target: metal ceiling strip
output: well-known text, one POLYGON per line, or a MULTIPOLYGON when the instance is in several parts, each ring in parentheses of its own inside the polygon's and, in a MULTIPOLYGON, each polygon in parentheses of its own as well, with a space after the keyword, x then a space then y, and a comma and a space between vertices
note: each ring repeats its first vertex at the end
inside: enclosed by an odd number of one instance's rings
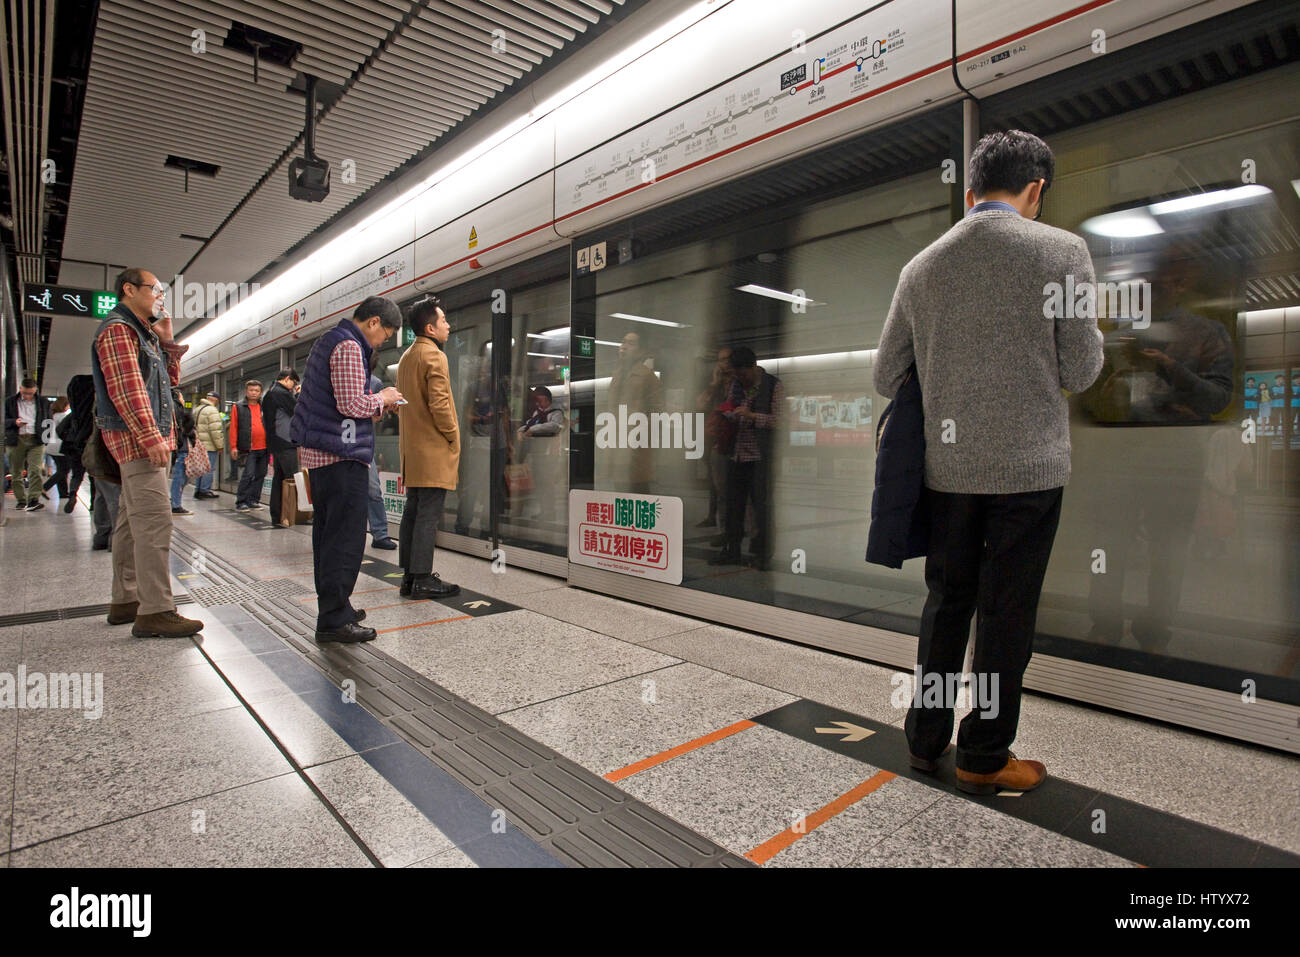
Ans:
MULTIPOLYGON (((584 5, 573 0, 547 0, 547 4, 564 10, 593 24, 599 23, 601 16, 610 14, 613 9, 612 5, 605 3, 598 4, 606 9, 597 9, 595 4, 584 5)), ((526 0, 519 0, 519 2, 526 2, 526 0)))
MULTIPOLYGON (((130 23, 99 24, 96 31, 97 44, 102 44, 104 39, 110 37, 124 41, 119 44, 97 46, 95 60, 107 55, 135 58, 142 65, 161 62, 172 63, 182 70, 221 78, 247 86, 252 86, 250 60, 237 52, 220 46, 212 46, 201 56, 192 52, 188 38, 186 43, 164 44, 146 49, 132 49, 127 43, 133 38, 130 23)), ((273 64, 264 64, 260 67, 263 78, 271 78, 271 83, 257 85, 259 89, 274 90, 280 81, 287 86, 296 73, 273 64)), ((129 82, 129 75, 121 79, 129 82)))
MULTIPOLYGON (((423 19, 435 19, 442 26, 460 36, 464 42, 482 45, 486 50, 491 51, 492 31, 499 28, 499 24, 450 4, 436 1, 420 13, 423 19)), ((523 36, 513 38, 512 45, 518 48, 519 54, 539 64, 554 51, 549 45, 523 36)), ((509 44, 512 38, 506 38, 509 44)))
POLYGON ((513 72, 501 72, 498 76, 487 75, 486 68, 474 62, 463 60, 439 50, 427 53, 433 48, 413 41, 408 37, 403 37, 388 50, 382 63, 376 63, 372 69, 380 69, 386 75, 405 80, 413 73, 437 77, 451 88, 445 94, 452 97, 460 95, 477 104, 502 91, 518 79, 513 72))
MULTIPOLYGON (((116 95, 103 101, 108 105, 120 110, 139 109, 128 100, 137 91, 146 89, 167 91, 171 98, 194 105, 193 90, 204 93, 205 110, 211 104, 218 106, 228 106, 246 122, 249 113, 256 109, 258 117, 278 125, 286 123, 302 125, 302 108, 293 109, 294 103, 283 93, 276 97, 266 96, 251 104, 249 96, 240 97, 237 89, 213 79, 196 74, 170 80, 167 76, 138 74, 133 77, 130 85, 122 85, 111 91, 116 95)), ((112 54, 105 54, 98 65, 88 72, 89 77, 103 76, 104 71, 126 65, 112 54)))
POLYGON ((371 27, 355 21, 347 25, 326 17, 314 17, 299 6, 260 0, 256 4, 242 0, 204 0, 205 7, 229 12, 232 20, 236 20, 303 43, 305 54, 309 46, 305 41, 308 37, 318 42, 314 45, 316 51, 332 47, 351 62, 354 72, 387 33, 387 29, 371 27))
POLYGON ((566 42, 572 42, 579 32, 585 32, 587 24, 548 4, 529 4, 507 0, 482 0, 483 4, 499 10, 504 14, 524 21, 545 30, 562 35, 567 31, 572 35, 565 37, 566 42))
MULTIPOLYGON (((469 13, 490 21, 500 27, 528 37, 557 49, 577 38, 574 31, 565 29, 556 24, 549 26, 536 26, 527 21, 511 15, 477 0, 436 0, 440 5, 457 7, 469 13)), ((518 40, 508 35, 507 40, 518 40)))
POLYGON ((389 94, 386 90, 372 89, 365 94, 372 103, 342 106, 331 112, 327 122, 320 125, 321 131, 333 125, 338 115, 354 116, 359 119, 378 113, 388 117, 400 118, 402 122, 411 124, 412 128, 427 131, 435 128, 440 134, 462 120, 466 113, 455 114, 445 109, 430 107, 426 113, 419 114, 408 104, 389 94))
POLYGON ((417 62, 424 62, 419 58, 435 55, 439 61, 450 67, 458 67, 464 72, 473 72, 475 76, 484 77, 485 73, 498 75, 500 82, 507 84, 522 77, 533 65, 527 61, 521 61, 519 66, 514 65, 514 58, 498 54, 488 56, 477 52, 462 44, 454 44, 426 28, 421 20, 411 23, 406 32, 394 42, 393 49, 407 50, 412 47, 418 47, 417 62), (424 53, 430 49, 434 50, 434 54, 424 53))
POLYGON ((394 56, 390 54, 383 62, 376 61, 367 72, 367 79, 372 76, 381 77, 390 85, 400 89, 411 83, 423 83, 426 79, 438 81, 443 87, 440 91, 441 95, 450 102, 457 103, 472 111, 506 88, 510 83, 481 82, 447 72, 441 68, 420 64, 424 75, 417 79, 411 76, 412 68, 403 68, 402 64, 414 62, 403 54, 394 56))

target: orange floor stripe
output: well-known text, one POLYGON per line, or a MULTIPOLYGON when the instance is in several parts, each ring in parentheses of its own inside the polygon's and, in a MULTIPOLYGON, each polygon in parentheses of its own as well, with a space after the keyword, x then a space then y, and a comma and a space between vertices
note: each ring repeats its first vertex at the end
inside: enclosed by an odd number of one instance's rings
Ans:
POLYGON ((610 782, 616 782, 663 763, 673 758, 735 734, 756 725, 753 721, 743 720, 731 725, 624 767, 607 773, 603 776, 610 782))
POLYGON ((364 611, 387 609, 387 608, 407 606, 422 603, 429 603, 433 599, 405 599, 397 603, 388 604, 379 606, 368 606, 364 611))
POLYGON ((463 615, 454 617, 418 623, 390 628, 377 631, 377 634, 389 633, 394 631, 401 630, 433 624, 469 619, 473 617, 469 615, 463 615))
POLYGON ((794 825, 743 855, 754 863, 761 865, 804 836, 897 776, 889 771, 881 771, 828 804, 804 818, 803 827, 796 832, 794 825))

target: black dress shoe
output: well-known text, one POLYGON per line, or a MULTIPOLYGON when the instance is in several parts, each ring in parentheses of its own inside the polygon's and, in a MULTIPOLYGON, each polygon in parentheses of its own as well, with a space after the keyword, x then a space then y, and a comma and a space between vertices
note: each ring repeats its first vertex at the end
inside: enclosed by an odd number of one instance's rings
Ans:
POLYGON ((329 630, 315 630, 315 641, 319 643, 336 642, 345 643, 355 643, 369 641, 375 639, 377 635, 375 629, 362 627, 352 622, 337 629, 329 630))
POLYGON ((725 548, 707 562, 711 566, 716 566, 742 563, 742 557, 738 549, 730 548, 725 548))
MULTIPOLYGON (((912 768, 929 773, 936 773, 939 763, 938 759, 929 759, 921 757, 913 753, 909 753, 909 762, 912 768)), ((954 745, 950 742, 941 753, 940 757, 949 753, 953 750, 954 745)))
POLYGON ((436 599, 454 596, 460 592, 460 585, 444 583, 437 572, 427 576, 416 576, 413 581, 410 597, 416 600, 436 599))
POLYGON ((404 597, 410 597, 412 591, 414 576, 410 574, 405 574, 403 578, 402 583, 399 589, 399 596, 404 597))
POLYGON ((394 550, 398 548, 398 544, 390 538, 382 538, 372 540, 372 545, 377 548, 385 550, 394 550))
POLYGON ((356 610, 354 619, 354 623, 358 624, 366 618, 367 612, 363 609, 360 610, 356 610))

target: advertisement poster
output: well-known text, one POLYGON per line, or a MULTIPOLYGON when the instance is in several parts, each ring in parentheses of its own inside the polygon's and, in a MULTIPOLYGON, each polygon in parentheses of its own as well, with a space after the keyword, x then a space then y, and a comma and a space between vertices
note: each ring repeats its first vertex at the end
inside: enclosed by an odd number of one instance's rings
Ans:
POLYGON ((1269 437, 1271 448, 1281 449, 1287 419, 1292 417, 1286 370, 1253 370, 1244 373, 1243 393, 1245 414, 1256 422, 1257 441, 1262 441, 1265 436, 1269 437))
POLYGON ((570 490, 569 560, 574 563, 672 584, 680 584, 682 579, 683 506, 680 498, 629 493, 582 490, 570 490))
POLYGON ((874 433, 872 425, 872 396, 859 394, 788 397, 787 401, 797 414, 797 421, 790 421, 790 447, 818 447, 874 444, 874 433))

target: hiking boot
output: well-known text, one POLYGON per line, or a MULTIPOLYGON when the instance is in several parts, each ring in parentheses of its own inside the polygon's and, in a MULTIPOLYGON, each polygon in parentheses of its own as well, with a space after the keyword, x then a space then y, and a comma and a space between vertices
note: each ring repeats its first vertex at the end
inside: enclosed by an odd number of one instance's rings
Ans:
POLYGON ((996 772, 985 774, 977 774, 956 768, 957 787, 964 792, 981 795, 990 795, 1002 790, 1023 792, 1032 790, 1042 783, 1046 776, 1044 764, 1036 761, 1018 760, 1012 752, 1008 752, 1008 759, 1003 768, 996 772))
POLYGON ((413 580, 410 597, 415 600, 438 599, 454 596, 460 592, 460 586, 443 582, 437 572, 427 576, 416 576, 413 580))
POLYGON ((133 622, 137 619, 138 601, 136 602, 116 603, 110 604, 106 622, 111 625, 119 625, 133 622))
POLYGON ((174 610, 164 612, 137 616, 132 631, 134 637, 151 637, 174 638, 188 637, 198 633, 203 629, 203 623, 198 620, 188 619, 181 616, 174 610))

